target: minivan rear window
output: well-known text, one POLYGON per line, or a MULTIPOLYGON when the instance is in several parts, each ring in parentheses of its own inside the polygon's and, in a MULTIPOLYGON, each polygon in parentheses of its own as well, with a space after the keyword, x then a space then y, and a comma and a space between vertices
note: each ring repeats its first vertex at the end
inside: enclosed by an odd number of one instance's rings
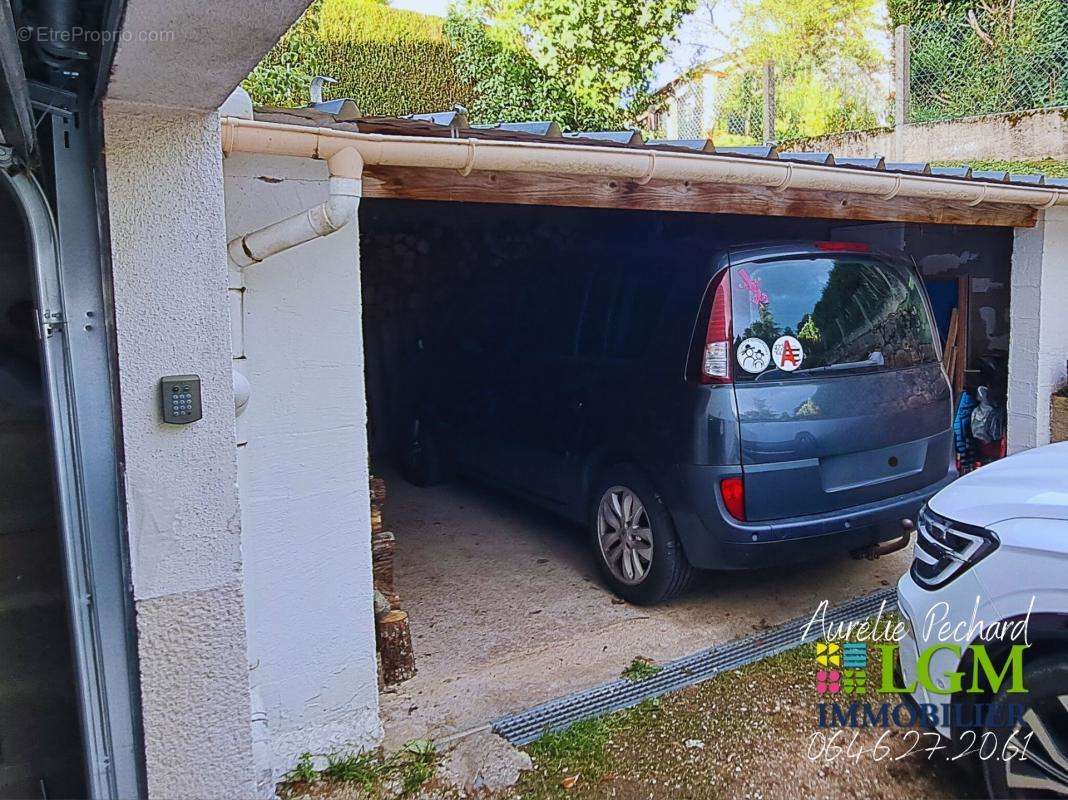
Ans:
POLYGON ((779 379, 905 368, 937 361, 931 320, 918 278, 908 268, 873 256, 846 255, 803 257, 740 264, 731 268, 735 380, 779 379))

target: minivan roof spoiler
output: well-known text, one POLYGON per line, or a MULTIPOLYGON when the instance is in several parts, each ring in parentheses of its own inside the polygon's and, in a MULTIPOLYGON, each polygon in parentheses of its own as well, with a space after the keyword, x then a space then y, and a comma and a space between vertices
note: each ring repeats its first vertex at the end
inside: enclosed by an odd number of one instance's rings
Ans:
MULTIPOLYGON (((728 262, 733 265, 777 257, 809 256, 822 255, 830 252, 843 253, 870 253, 893 259, 893 255, 878 250, 867 243, 857 242, 818 240, 799 241, 764 244, 749 244, 728 248, 722 265, 728 262)), ((901 259, 900 253, 896 258, 901 259)))

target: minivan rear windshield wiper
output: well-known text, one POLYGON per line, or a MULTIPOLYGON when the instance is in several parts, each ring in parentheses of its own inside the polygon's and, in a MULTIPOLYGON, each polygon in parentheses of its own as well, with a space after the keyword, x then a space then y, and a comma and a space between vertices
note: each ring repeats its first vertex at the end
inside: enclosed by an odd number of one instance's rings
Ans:
MULTIPOLYGON (((881 367, 885 365, 885 359, 880 351, 873 351, 866 359, 858 361, 841 363, 817 367, 797 369, 794 373, 803 373, 807 375, 874 367, 881 367)), ((787 372, 780 369, 773 369, 758 375, 755 380, 758 381, 770 374, 787 372)))

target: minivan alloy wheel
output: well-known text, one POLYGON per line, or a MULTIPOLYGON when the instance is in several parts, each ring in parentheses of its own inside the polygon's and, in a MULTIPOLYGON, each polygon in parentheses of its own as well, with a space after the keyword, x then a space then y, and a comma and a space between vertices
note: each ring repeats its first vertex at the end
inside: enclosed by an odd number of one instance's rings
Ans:
POLYGON ((597 524, 598 542, 602 558, 616 578, 626 584, 639 584, 647 577, 653 561, 653 534, 646 509, 636 493, 624 486, 612 486, 603 494, 598 509, 597 524))

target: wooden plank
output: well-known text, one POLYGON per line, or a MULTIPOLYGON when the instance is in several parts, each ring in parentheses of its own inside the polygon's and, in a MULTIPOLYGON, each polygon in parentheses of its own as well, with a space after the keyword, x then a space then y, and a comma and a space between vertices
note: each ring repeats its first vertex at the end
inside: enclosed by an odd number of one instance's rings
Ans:
POLYGON ((958 395, 963 392, 965 383, 965 371, 968 367, 969 359, 971 279, 967 276, 957 278, 958 298, 958 326, 955 371, 952 375, 954 388, 958 395))
POLYGON ((952 383, 956 370, 955 358, 956 356, 957 334, 959 322, 958 308, 952 309, 947 335, 946 343, 943 355, 943 365, 947 374, 950 378, 952 383))
POLYGON ((840 192, 776 191, 767 188, 725 184, 692 183, 688 181, 651 181, 643 185, 629 180, 547 173, 475 172, 466 177, 453 170, 395 167, 367 166, 364 174, 363 197, 379 198, 670 211, 808 218, 1023 227, 1034 227, 1038 211, 1028 206, 1003 204, 973 207, 964 203, 911 198, 884 199, 876 196, 840 192))

